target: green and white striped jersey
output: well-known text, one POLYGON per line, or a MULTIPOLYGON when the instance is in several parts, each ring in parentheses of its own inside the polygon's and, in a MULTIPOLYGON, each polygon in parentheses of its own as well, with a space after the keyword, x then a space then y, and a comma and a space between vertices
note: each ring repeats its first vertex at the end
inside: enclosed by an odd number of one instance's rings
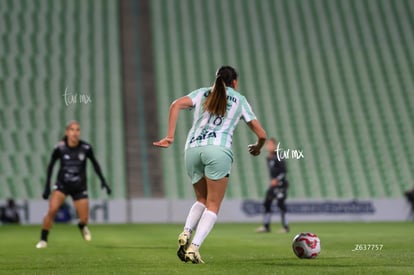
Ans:
POLYGON ((227 109, 226 114, 222 117, 211 114, 203 109, 203 103, 206 99, 212 88, 208 87, 196 90, 187 95, 193 101, 194 115, 193 124, 188 134, 185 149, 209 145, 216 145, 231 149, 233 132, 241 118, 247 123, 257 118, 256 117, 245 97, 230 87, 226 87, 227 95, 227 109))

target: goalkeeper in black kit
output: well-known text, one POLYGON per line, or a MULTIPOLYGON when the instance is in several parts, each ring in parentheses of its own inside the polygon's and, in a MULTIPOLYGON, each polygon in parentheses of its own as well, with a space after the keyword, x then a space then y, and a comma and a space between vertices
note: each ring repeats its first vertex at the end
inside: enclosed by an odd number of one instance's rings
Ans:
POLYGON ((44 200, 50 198, 48 211, 44 218, 41 233, 41 240, 37 243, 36 248, 47 248, 48 235, 55 217, 60 207, 63 203, 67 196, 71 196, 79 218, 78 226, 82 236, 86 241, 90 241, 92 237, 87 225, 89 216, 89 205, 87 185, 86 166, 87 158, 91 161, 97 174, 101 181, 101 187, 105 189, 108 195, 112 192, 104 178, 100 167, 93 153, 92 146, 84 141, 80 140, 80 125, 77 121, 72 121, 67 124, 66 129, 65 136, 57 145, 52 154, 48 167, 46 185, 43 194, 44 200), (60 165, 56 183, 53 186, 53 191, 51 194, 51 189, 50 182, 54 165, 59 159, 60 165))
POLYGON ((263 204, 264 206, 264 212, 263 226, 257 228, 256 232, 262 233, 271 231, 270 224, 271 223, 272 207, 273 201, 276 200, 277 201, 277 205, 280 210, 282 226, 284 227, 279 231, 282 233, 289 233, 289 226, 286 217, 287 208, 285 203, 287 195, 288 182, 286 178, 287 171, 286 164, 283 159, 279 159, 276 152, 276 147, 277 143, 274 138, 270 138, 266 143, 266 148, 268 152, 267 160, 267 164, 269 169, 270 179, 270 185, 266 193, 266 196, 263 204))

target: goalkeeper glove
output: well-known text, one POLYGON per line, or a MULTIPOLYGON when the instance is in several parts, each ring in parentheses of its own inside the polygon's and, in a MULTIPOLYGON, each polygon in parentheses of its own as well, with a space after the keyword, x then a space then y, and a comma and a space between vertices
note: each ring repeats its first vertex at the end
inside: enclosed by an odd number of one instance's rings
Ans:
POLYGON ((106 189, 107 196, 108 195, 110 195, 112 191, 111 192, 111 188, 105 183, 107 182, 103 182, 101 183, 101 187, 102 189, 106 189))

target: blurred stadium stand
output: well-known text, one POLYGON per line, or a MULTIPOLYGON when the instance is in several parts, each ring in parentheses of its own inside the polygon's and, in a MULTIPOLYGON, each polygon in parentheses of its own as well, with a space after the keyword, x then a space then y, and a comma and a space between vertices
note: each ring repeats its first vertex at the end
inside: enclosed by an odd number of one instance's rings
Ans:
MULTIPOLYGON (((270 136, 276 137, 284 149, 302 149, 306 159, 289 160, 290 198, 398 198, 412 185, 414 174, 413 138, 414 134, 414 19, 414 2, 409 0, 348 0, 258 0, 150 0, 142 1, 124 0, 58 1, 0 0, 0 199, 9 197, 39 199, 43 188, 47 163, 54 145, 63 134, 65 122, 75 118, 81 122, 83 138, 93 144, 108 181, 114 188, 114 198, 141 197, 193 198, 193 191, 184 170, 183 151, 186 135, 192 120, 192 112, 181 113, 174 146, 167 150, 153 149, 151 141, 166 134, 168 109, 171 101, 199 87, 211 85, 218 65, 227 64, 235 66, 240 72, 240 92, 246 96, 270 136), (89 95, 94 103, 66 105, 63 96, 66 89, 74 93, 89 95)), ((264 156, 253 158, 246 152, 247 145, 256 140, 246 125, 240 125, 234 136, 235 161, 227 193, 227 198, 262 198, 268 183, 264 156)), ((99 188, 99 182, 93 171, 89 171, 91 198, 107 197, 99 188)))
MULTIPOLYGON (((154 0, 152 6, 156 78, 161 130, 166 129, 166 111, 171 100, 199 87, 211 85, 216 68, 222 64, 231 64, 240 70, 240 92, 248 98, 270 136, 275 136, 284 148, 303 150, 305 159, 288 161, 291 186, 288 196, 296 198, 368 198, 399 197, 412 184, 414 173, 413 137, 414 133, 414 68, 413 1, 325 0, 299 1, 266 0, 258 1, 215 0, 209 1, 175 0, 170 1, 154 0)), ((236 131, 234 142, 235 161, 227 194, 230 198, 261 198, 268 183, 265 160, 248 156, 246 146, 255 139, 245 126, 236 131)), ((183 160, 183 146, 191 121, 191 114, 182 115, 173 149, 163 151, 164 175, 170 175, 165 182, 166 193, 172 198, 192 197, 192 190, 184 171, 183 160)))
MULTIPOLYGON (((47 164, 53 149, 64 133, 66 123, 70 120, 79 120, 81 124, 82 138, 92 143, 96 156, 100 162, 107 180, 114 189, 113 198, 124 198, 126 194, 124 148, 124 138, 122 113, 121 70, 118 7, 116 1, 76 1, 50 0, 36 1, 22 0, 12 1, 0 0, 0 97, 0 120, 1 124, 0 139, 0 199, 11 197, 21 199, 40 199, 45 181, 47 164), (78 94, 77 103, 67 106, 64 97, 65 90, 74 94, 78 94), (80 103, 80 96, 87 94, 93 103, 80 103)), ((99 180, 89 165, 89 186, 91 198, 107 197, 101 190, 99 180)), ((59 165, 55 165, 55 174, 59 165)))
POLYGON ((152 142, 160 138, 158 123, 157 98, 155 89, 151 21, 150 0, 137 1, 133 0, 120 0, 120 6, 121 18, 123 87, 126 146, 128 189, 128 197, 164 197, 163 176, 161 169, 161 153, 159 148, 152 146, 152 142))

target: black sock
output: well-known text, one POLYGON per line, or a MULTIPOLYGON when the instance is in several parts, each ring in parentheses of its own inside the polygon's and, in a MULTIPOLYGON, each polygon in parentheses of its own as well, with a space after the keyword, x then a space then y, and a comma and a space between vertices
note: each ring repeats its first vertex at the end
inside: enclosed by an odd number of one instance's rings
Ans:
POLYGON ((286 216, 286 211, 281 211, 281 219, 283 227, 287 230, 289 229, 288 224, 286 220, 285 214, 286 216))
POLYGON ((86 224, 79 222, 78 225, 79 229, 82 230, 83 230, 83 229, 86 225, 86 224))
POLYGON ((48 234, 49 234, 49 230, 43 229, 41 231, 41 240, 45 241, 46 242, 47 242, 48 234))

